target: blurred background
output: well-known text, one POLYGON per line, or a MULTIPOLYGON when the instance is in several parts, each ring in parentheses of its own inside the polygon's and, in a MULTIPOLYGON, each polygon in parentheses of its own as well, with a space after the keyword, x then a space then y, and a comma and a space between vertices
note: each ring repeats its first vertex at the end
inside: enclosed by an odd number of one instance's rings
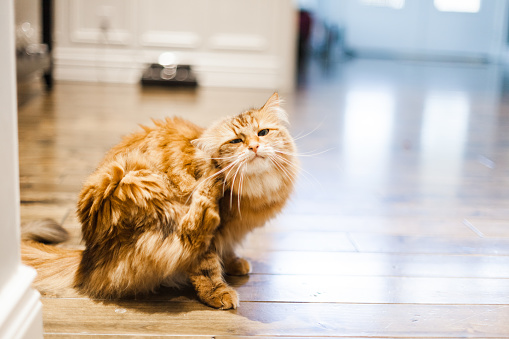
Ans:
POLYGON ((508 3, 503 0, 296 0, 241 0, 189 0, 184 2, 175 0, 17 0, 15 4, 16 16, 16 44, 18 52, 18 80, 24 80, 36 70, 45 70, 47 83, 51 81, 50 76, 57 80, 99 82, 138 83, 147 65, 160 62, 162 53, 170 53, 171 63, 191 65, 200 85, 207 87, 235 87, 277 89, 281 91, 293 91, 297 82, 297 75, 312 59, 328 63, 338 63, 353 58, 373 58, 480 63, 506 63, 508 59, 508 3))
POLYGON ((496 62, 501 60, 506 49, 507 14, 506 1, 460 0, 358 0, 340 1, 318 0, 301 0, 299 4, 303 14, 311 21, 311 33, 307 46, 312 52, 336 60, 343 55, 365 57, 429 60, 496 62))

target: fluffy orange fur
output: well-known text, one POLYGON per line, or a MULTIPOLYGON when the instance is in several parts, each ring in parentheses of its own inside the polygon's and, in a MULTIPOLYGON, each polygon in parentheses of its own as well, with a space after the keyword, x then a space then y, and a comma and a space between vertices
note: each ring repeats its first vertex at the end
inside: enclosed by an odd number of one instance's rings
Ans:
POLYGON ((287 115, 281 108, 279 98, 276 92, 261 108, 249 110, 233 117, 228 117, 205 129, 179 118, 154 121, 154 127, 143 127, 143 131, 129 135, 109 151, 102 162, 85 183, 79 197, 78 210, 85 247, 84 251, 64 249, 35 242, 46 238, 42 227, 39 235, 33 228, 22 244, 22 258, 24 262, 36 268, 39 274, 35 284, 38 289, 51 291, 72 286, 82 293, 95 298, 118 298, 150 292, 162 285, 176 286, 189 280, 196 290, 198 296, 205 304, 222 309, 237 308, 239 301, 237 293, 224 281, 223 274, 244 275, 250 272, 250 262, 235 255, 235 248, 252 229, 263 225, 283 208, 293 189, 297 167, 294 143, 286 127, 287 115))

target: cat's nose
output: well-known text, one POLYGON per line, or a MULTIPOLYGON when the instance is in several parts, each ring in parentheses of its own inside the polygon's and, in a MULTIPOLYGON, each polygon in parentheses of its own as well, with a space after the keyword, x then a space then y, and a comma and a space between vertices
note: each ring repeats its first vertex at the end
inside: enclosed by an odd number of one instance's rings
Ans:
POLYGON ((259 146, 259 144, 255 144, 253 145, 249 145, 249 150, 253 151, 256 154, 258 150, 259 146))

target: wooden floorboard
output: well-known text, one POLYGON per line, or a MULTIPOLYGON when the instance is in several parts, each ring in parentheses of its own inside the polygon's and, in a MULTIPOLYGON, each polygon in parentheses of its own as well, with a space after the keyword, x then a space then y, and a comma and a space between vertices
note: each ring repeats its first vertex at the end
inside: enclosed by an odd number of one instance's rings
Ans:
POLYGON ((294 275, 253 275, 247 279, 231 279, 232 285, 236 287, 243 301, 293 302, 356 303, 405 304, 483 304, 504 305, 509 304, 509 279, 455 278, 386 277, 360 276, 330 276, 308 275, 304 276, 294 275))
MULTIPOLYGON (((350 276, 292 275, 280 275, 252 274, 248 277, 227 277, 227 281, 239 292, 241 302, 304 303, 406 304, 467 305, 509 305, 508 279, 478 278, 447 278, 350 276)), ((144 296, 138 296, 136 300, 196 302, 197 298, 193 290, 189 286, 181 289, 162 288, 156 293, 144 296)), ((71 290, 66 293, 59 294, 59 298, 75 299, 84 297, 71 290)), ((52 297, 44 296, 45 301, 52 297)))
MULTIPOLYGON (((355 216, 307 214, 298 214, 284 214, 272 221, 262 229, 266 232, 275 231, 310 231, 308 230, 319 231, 350 232, 361 233, 396 235, 447 236, 451 236, 455 237, 459 236, 466 237, 474 235, 469 227, 465 225, 465 219, 451 217, 447 218, 437 218, 430 216, 420 216, 422 217, 408 216, 404 217, 372 216, 368 215, 361 218, 355 216)), ((500 226, 497 232, 504 232, 504 220, 498 220, 500 226)), ((481 219, 472 219, 472 223, 478 224, 484 221, 481 219)), ((484 223, 491 226, 492 220, 485 220, 484 223)))
MULTIPOLYGON (((177 290, 161 288, 157 293, 121 301, 91 300, 73 291, 42 298, 45 338, 169 338, 275 338, 330 337, 353 338, 509 338, 509 109, 507 88, 502 86, 504 73, 489 65, 424 64, 369 60, 354 60, 321 70, 312 64, 304 87, 283 95, 290 117, 292 134, 297 136, 302 169, 293 198, 282 215, 251 234, 238 252, 251 261, 252 273, 246 277, 227 277, 229 283, 239 291, 241 302, 237 311, 218 311, 201 304, 190 286, 177 290)), ((201 88, 195 91, 146 90, 134 85, 56 83, 54 91, 32 97, 19 108, 19 132, 21 221, 50 217, 60 222, 71 233, 71 240, 62 246, 81 248, 80 227, 74 208, 82 184, 104 155, 125 134, 139 129, 138 124, 151 124, 150 119, 179 115, 205 127, 218 118, 264 103, 271 90, 201 88)))
POLYGON ((385 253, 319 252, 287 251, 273 251, 261 252, 257 250, 244 250, 239 251, 251 261, 253 268, 253 272, 265 274, 330 275, 375 276, 431 277, 476 278, 509 278, 509 256, 466 255, 420 254, 385 253))
POLYGON ((333 336, 370 337, 381 333, 390 337, 451 337, 465 335, 483 338, 502 336, 509 330, 507 320, 509 316, 509 307, 505 305, 413 305, 389 304, 289 303, 246 302, 237 310, 211 313, 209 308, 197 303, 187 302, 129 301, 106 303, 91 301, 87 299, 52 299, 44 299, 44 311, 45 331, 49 333, 64 332, 69 333, 112 334, 118 333, 159 335, 169 333, 180 335, 229 335, 240 333, 245 335, 288 336, 333 336))
POLYGON ((390 236, 366 234, 352 234, 351 237, 360 251, 365 252, 405 253, 424 253, 447 254, 475 254, 498 255, 509 255, 509 238, 457 238, 414 236, 390 236))

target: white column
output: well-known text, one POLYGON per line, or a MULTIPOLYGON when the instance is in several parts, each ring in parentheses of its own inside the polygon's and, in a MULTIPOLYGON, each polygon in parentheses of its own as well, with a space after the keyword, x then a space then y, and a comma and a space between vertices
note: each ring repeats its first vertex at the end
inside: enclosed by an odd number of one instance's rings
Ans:
POLYGON ((0 338, 42 338, 42 307, 39 293, 33 290, 30 285, 36 275, 34 270, 21 264, 19 250, 20 235, 19 230, 20 219, 19 214, 19 184, 16 89, 15 74, 16 69, 15 58, 13 0, 0 1, 0 126, 0 275, 0 338))

